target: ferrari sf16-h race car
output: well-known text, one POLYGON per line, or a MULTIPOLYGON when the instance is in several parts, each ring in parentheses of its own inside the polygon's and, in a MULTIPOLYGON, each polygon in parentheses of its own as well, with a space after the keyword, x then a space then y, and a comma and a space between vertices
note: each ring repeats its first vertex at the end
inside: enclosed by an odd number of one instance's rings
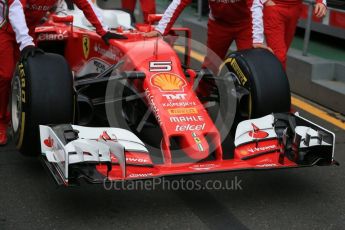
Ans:
MULTIPOLYGON (((275 169, 334 164, 334 149, 335 137, 333 133, 290 111, 290 93, 288 81, 283 68, 273 54, 263 49, 246 50, 229 54, 217 74, 205 68, 197 70, 190 69, 190 42, 185 43, 183 59, 170 43, 162 38, 145 38, 142 33, 153 29, 152 24, 160 19, 158 15, 150 15, 150 24, 132 24, 130 15, 120 10, 101 10, 106 21, 116 32, 124 34, 128 40, 111 40, 109 47, 100 38, 78 10, 71 11, 65 16, 51 15, 48 21, 36 29, 37 45, 46 52, 18 64, 12 84, 11 109, 13 135, 15 143, 20 152, 29 156, 39 155, 59 185, 74 185, 83 181, 94 183, 135 179, 143 179, 173 175, 259 169, 275 169)), ((186 40, 190 39, 190 31, 186 28, 174 28, 172 31, 185 33, 186 40)))

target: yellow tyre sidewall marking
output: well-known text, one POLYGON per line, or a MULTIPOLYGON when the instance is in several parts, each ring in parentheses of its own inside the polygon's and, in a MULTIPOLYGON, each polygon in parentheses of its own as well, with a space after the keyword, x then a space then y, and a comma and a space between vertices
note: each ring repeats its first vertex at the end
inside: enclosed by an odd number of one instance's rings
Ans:
MULTIPOLYGON (((21 105, 22 111, 27 101, 26 98, 26 86, 27 88, 26 81, 26 77, 23 63, 20 63, 18 67, 19 69, 20 86, 21 96, 21 105)), ((24 138, 25 126, 25 117, 26 115, 24 111, 21 112, 21 117, 19 137, 18 141, 16 145, 16 148, 19 149, 22 147, 24 138)))
POLYGON ((16 146, 18 149, 22 147, 24 135, 25 127, 25 112, 22 112, 21 115, 21 123, 20 127, 19 140, 16 146))

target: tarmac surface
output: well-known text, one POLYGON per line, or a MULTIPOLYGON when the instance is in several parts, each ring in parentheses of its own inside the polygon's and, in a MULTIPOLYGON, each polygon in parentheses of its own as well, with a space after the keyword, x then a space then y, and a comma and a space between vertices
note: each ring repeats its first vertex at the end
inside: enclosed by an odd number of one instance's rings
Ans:
MULTIPOLYGON (((147 190, 141 189, 133 191, 117 190, 113 189, 109 191, 101 185, 86 185, 71 188, 57 187, 38 159, 25 157, 18 153, 12 143, 0 148, 0 229, 150 229, 344 229, 345 221, 345 170, 344 166, 345 158, 345 131, 338 128, 310 114, 300 111, 304 116, 336 133, 336 160, 340 162, 341 166, 322 167, 269 171, 251 171, 208 174, 183 177, 187 180, 199 180, 203 182, 210 180, 224 182, 239 180, 241 189, 223 190, 205 190, 197 191, 169 190, 162 186, 158 186, 155 190, 147 190)), ((169 180, 180 180, 181 177, 167 179, 169 180)))

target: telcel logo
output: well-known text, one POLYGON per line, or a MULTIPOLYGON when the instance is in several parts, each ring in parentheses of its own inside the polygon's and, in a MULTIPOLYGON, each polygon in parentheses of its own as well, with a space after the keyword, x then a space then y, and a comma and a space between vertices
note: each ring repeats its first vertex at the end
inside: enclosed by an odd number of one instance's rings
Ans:
POLYGON ((176 124, 175 131, 181 132, 186 131, 201 131, 205 129, 206 124, 204 122, 203 124, 197 125, 193 125, 189 124, 185 125, 177 125, 176 124))

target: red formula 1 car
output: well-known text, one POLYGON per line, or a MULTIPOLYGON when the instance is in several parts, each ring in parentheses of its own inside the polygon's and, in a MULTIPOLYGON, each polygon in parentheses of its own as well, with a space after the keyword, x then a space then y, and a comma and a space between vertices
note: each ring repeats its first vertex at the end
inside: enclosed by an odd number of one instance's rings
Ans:
MULTIPOLYGON (((25 155, 40 155, 58 183, 62 185, 72 185, 83 179, 92 183, 122 180, 151 178, 172 175, 254 169, 275 169, 319 165, 333 165, 335 134, 295 114, 290 113, 290 94, 287 78, 279 62, 271 53, 260 49, 243 51, 230 54, 216 75, 206 69, 194 70, 189 67, 190 42, 186 44, 183 64, 173 47, 162 38, 144 38, 141 33, 152 30, 152 25, 132 25, 128 14, 123 11, 103 11, 113 28, 127 36, 128 40, 112 40, 110 46, 106 46, 78 11, 70 12, 73 16, 53 16, 36 30, 38 46, 47 52, 43 55, 39 55, 19 64, 12 85, 11 111, 14 139, 18 149, 25 155)), ((181 28, 174 31, 185 32, 189 36, 189 29, 181 28)), ((154 22, 160 17, 151 16, 149 21, 154 22)))

